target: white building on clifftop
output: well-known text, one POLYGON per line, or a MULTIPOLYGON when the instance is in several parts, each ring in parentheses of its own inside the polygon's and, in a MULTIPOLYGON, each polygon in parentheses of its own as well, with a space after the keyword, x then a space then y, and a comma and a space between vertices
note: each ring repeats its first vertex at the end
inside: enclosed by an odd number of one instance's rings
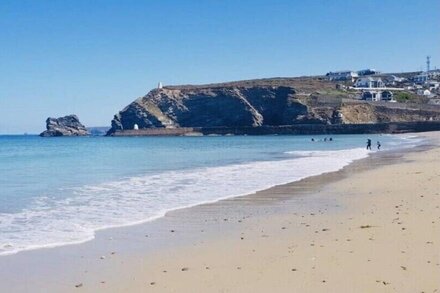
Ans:
POLYGON ((326 75, 329 80, 332 81, 349 81, 353 82, 355 78, 359 77, 358 76, 357 72, 346 70, 344 71, 328 72, 326 75))
POLYGON ((355 87, 364 88, 381 88, 385 86, 385 85, 381 78, 368 76, 369 77, 362 77, 357 79, 354 85, 355 87))

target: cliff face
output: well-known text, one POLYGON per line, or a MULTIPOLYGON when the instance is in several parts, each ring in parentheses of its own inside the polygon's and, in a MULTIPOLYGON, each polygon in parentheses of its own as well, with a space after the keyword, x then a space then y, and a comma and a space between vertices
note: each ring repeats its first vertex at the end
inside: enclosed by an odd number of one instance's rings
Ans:
POLYGON ((414 111, 404 108, 386 106, 354 101, 347 92, 334 90, 334 85, 326 81, 317 80, 285 79, 274 79, 272 80, 249 81, 201 86, 178 86, 152 90, 146 96, 139 98, 115 115, 109 134, 122 130, 133 130, 136 124, 139 129, 201 127, 205 128, 214 127, 224 127, 229 128, 292 125, 299 124, 349 124, 379 122, 412 121, 440 120, 440 110, 414 111))
POLYGON ((88 132, 84 125, 82 125, 76 115, 70 115, 58 118, 53 118, 49 117, 46 121, 46 130, 39 135, 43 137, 64 136, 83 136, 88 135, 88 132))
POLYGON ((313 114, 308 111, 308 107, 295 98, 296 91, 293 87, 279 86, 262 86, 258 87, 229 87, 207 88, 157 89, 152 91, 145 96, 136 100, 115 116, 112 122, 111 132, 118 130, 132 129, 136 123, 139 128, 166 127, 230 127, 274 125, 282 125, 300 123, 315 123, 319 121, 313 114))
POLYGON ((348 124, 373 123, 400 122, 432 121, 440 121, 440 107, 431 107, 427 105, 408 106, 395 103, 376 104, 372 103, 352 103, 344 103, 340 110, 343 123, 348 124))

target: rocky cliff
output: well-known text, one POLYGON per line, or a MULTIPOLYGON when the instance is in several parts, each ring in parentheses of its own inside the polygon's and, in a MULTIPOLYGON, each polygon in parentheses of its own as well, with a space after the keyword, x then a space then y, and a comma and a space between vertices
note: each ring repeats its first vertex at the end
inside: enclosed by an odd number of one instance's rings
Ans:
POLYGON ((81 123, 76 115, 69 115, 64 117, 54 118, 50 118, 52 117, 47 118, 46 123, 46 130, 39 135, 43 137, 64 136, 84 136, 89 134, 85 126, 81 123))
POLYGON ((407 106, 388 103, 367 103, 354 100, 352 94, 346 91, 335 90, 335 85, 327 81, 319 79, 301 78, 284 79, 279 78, 197 86, 172 86, 150 91, 146 96, 139 98, 115 115, 109 134, 126 130, 160 128, 171 129, 192 127, 197 128, 216 128, 259 127, 307 124, 322 124, 326 125, 387 122, 440 120, 440 109, 422 109, 418 105, 414 110, 407 106))

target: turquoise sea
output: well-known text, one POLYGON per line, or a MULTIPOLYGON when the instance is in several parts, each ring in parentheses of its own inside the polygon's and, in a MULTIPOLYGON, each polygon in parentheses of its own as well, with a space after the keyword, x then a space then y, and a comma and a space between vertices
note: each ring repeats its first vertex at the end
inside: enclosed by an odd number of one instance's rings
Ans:
POLYGON ((367 156, 371 152, 364 149, 367 137, 373 139, 373 152, 377 141, 381 142, 383 151, 412 147, 420 143, 420 139, 402 136, 354 135, 334 135, 331 142, 323 136, 314 136, 315 142, 311 141, 312 136, 241 136, 219 137, 109 137, 41 138, 37 136, 0 136, 0 255, 15 253, 25 250, 84 242, 93 238, 96 231, 104 228, 130 225, 156 219, 163 216, 167 211, 236 196, 247 194, 276 185, 299 180, 306 177, 338 170, 353 161, 367 156))

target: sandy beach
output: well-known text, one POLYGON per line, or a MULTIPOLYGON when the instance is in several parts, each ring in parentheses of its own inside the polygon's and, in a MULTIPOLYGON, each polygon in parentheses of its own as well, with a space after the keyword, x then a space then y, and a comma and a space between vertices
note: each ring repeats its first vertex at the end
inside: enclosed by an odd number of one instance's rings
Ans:
POLYGON ((440 292, 440 133, 422 134, 429 139, 429 145, 406 153, 380 153, 354 163, 340 171, 303 180, 299 182, 276 187, 247 196, 175 211, 156 221, 135 226, 100 231, 94 240, 82 244, 23 252, 15 255, 0 257, 0 292, 317 292, 440 292))

